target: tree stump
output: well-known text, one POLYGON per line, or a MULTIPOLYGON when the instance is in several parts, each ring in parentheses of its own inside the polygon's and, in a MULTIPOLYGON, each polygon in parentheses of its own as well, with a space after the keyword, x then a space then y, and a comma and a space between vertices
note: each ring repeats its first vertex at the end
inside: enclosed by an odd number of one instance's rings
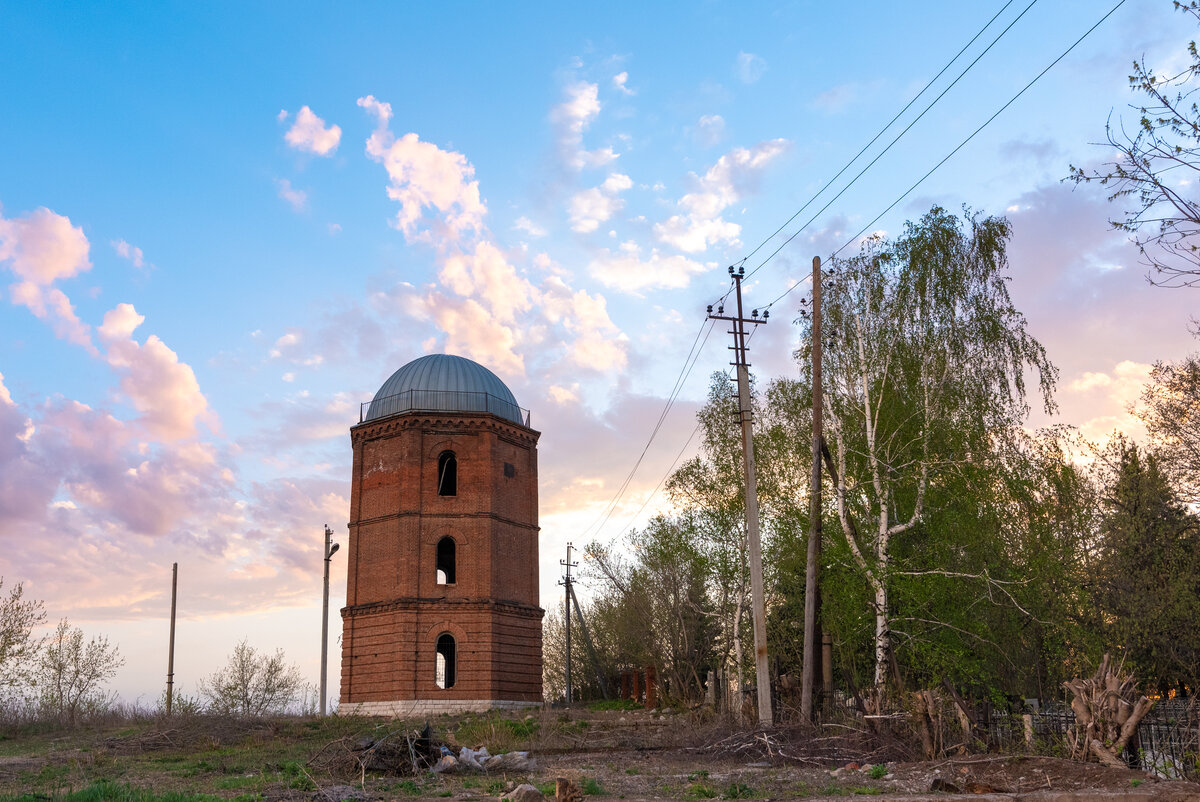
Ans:
POLYGON ((1137 729, 1139 723, 1155 703, 1138 692, 1134 675, 1112 667, 1109 653, 1105 654, 1098 669, 1092 677, 1067 681, 1062 684, 1072 695, 1071 706, 1076 718, 1075 725, 1066 735, 1072 759, 1086 761, 1092 757, 1113 768, 1128 768, 1119 756, 1137 729))

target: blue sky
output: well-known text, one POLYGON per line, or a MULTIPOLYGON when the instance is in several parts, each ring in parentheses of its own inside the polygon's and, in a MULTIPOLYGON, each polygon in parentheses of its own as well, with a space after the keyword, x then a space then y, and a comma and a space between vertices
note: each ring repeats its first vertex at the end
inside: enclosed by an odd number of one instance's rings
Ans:
MULTIPOLYGON (((806 271, 811 258, 839 248, 1098 20, 1110 4, 1043 2, 862 4, 849 13, 826 3, 607 4, 600 8, 539 4, 182 5, 0 4, 0 532, 0 574, 91 631, 111 633, 131 659, 116 683, 125 698, 157 696, 171 561, 181 562, 183 688, 212 669, 242 636, 285 649, 316 679, 321 525, 345 531, 350 455, 348 433, 359 407, 394 369, 424 352, 449 350, 485 363, 510 385, 541 431, 543 605, 553 603, 558 559, 612 498, 653 426, 711 300, 726 289, 726 268, 773 234, 999 10, 999 18, 936 85, 930 99, 1026 8, 1009 32, 884 158, 747 283, 747 304, 765 304, 806 271)), ((893 233, 935 204, 1010 216, 1013 295, 1061 371, 1059 419, 1095 436, 1133 425, 1125 411, 1154 360, 1177 358, 1196 346, 1186 330, 1196 291, 1149 288, 1135 250, 1105 224, 1117 211, 1097 192, 1061 184, 1070 164, 1100 164, 1105 119, 1126 113, 1128 64, 1137 57, 1169 69, 1195 34, 1165 1, 1131 0, 939 171, 871 228, 893 233)), ((710 374, 728 361, 717 330, 603 536, 612 537, 631 519, 684 443, 710 374)), ((763 377, 789 374, 794 295, 777 305, 751 356, 763 377)), ((746 264, 751 268, 824 203, 824 197, 746 264)), ((336 565, 334 606, 344 590, 344 571, 336 565)))

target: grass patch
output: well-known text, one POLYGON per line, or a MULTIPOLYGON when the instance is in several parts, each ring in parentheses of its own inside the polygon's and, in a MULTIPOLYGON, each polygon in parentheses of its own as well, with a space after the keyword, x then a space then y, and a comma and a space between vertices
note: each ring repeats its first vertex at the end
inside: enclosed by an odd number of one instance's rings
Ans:
POLYGON ((622 699, 615 699, 613 700, 604 700, 592 702, 587 705, 587 710, 598 711, 632 711, 644 709, 642 704, 632 700, 622 699))
POLYGON ((598 781, 590 777, 584 777, 579 786, 585 795, 603 795, 604 793, 602 786, 598 781))
POLYGON ((517 750, 528 749, 530 741, 541 725, 531 716, 521 719, 507 718, 497 713, 485 715, 467 718, 456 728, 453 734, 456 742, 461 745, 475 748, 486 746, 491 754, 497 754, 517 750))
POLYGON ((0 797, 1 802, 43 802, 49 798, 57 802, 224 802, 223 798, 215 795, 171 792, 157 794, 149 790, 135 788, 105 780, 101 780, 81 790, 53 796, 23 794, 19 796, 8 796, 0 797))
POLYGON ((744 784, 734 782, 728 786, 722 796, 722 798, 727 800, 738 799, 747 799, 752 798, 756 795, 753 788, 744 784))
POLYGON ((874 764, 869 772, 869 776, 873 779, 879 780, 886 776, 888 772, 887 766, 883 764, 874 764))
POLYGON ((702 782, 694 782, 684 791, 684 797, 691 799, 711 799, 717 796, 716 790, 709 785, 702 782))

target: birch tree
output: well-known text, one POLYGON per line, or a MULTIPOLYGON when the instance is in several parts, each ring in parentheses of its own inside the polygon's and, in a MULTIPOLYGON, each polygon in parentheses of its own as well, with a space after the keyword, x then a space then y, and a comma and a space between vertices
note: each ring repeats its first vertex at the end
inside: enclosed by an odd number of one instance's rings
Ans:
MULTIPOLYGON (((892 580, 894 539, 915 530, 924 515, 931 485, 988 450, 991 437, 1013 429, 1026 416, 1026 374, 1036 377, 1038 393, 1049 411, 1055 373, 1041 345, 1027 333, 1024 317, 1013 306, 1007 287, 1005 248, 1011 230, 1006 220, 966 214, 964 221, 936 206, 917 223, 910 223, 894 243, 878 237, 867 242, 857 257, 832 262, 833 276, 825 288, 824 404, 837 516, 852 562, 870 589, 874 619, 873 682, 881 694, 887 679, 892 632, 889 590, 892 580)), ((811 356, 810 342, 796 354, 803 365, 811 356)))

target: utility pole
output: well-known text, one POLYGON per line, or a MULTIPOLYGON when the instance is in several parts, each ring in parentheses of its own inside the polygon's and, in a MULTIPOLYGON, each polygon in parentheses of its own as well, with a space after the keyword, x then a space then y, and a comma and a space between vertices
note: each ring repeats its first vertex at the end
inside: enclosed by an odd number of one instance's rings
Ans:
POLYGON ((165 712, 168 718, 171 714, 173 697, 173 670, 175 635, 177 591, 177 577, 178 565, 176 561, 172 568, 172 588, 170 622, 169 646, 165 712))
POLYGON ((745 473, 745 506, 751 582, 759 722, 759 726, 768 727, 773 726, 773 718, 765 623, 765 597, 762 574, 761 550, 753 441, 753 426, 746 344, 746 324, 766 323, 770 312, 764 311, 761 318, 756 308, 749 319, 743 316, 741 282, 744 277, 744 266, 736 270, 731 265, 729 272, 735 284, 737 307, 737 317, 725 316, 722 304, 714 315, 711 304, 707 309, 709 318, 729 321, 734 326, 730 332, 734 337, 734 365, 737 371, 739 414, 742 432, 745 473))
POLYGON ((817 604, 819 564, 822 534, 821 446, 823 433, 821 280, 821 257, 814 257, 812 264, 812 308, 811 312, 812 376, 812 458, 810 508, 810 532, 807 546, 804 634, 801 703, 801 719, 815 724, 813 706, 814 680, 818 654, 823 645, 818 646, 817 625, 817 604))
POLYGON ((330 564, 332 556, 339 549, 339 544, 332 542, 332 531, 326 523, 324 530, 324 571, 323 588, 320 685, 320 716, 326 715, 327 705, 327 658, 329 587, 330 564))
POLYGON ((565 675, 566 680, 565 689, 565 701, 567 705, 572 704, 571 657, 571 602, 574 595, 572 585, 571 569, 579 564, 571 561, 572 543, 568 541, 566 560, 560 560, 560 565, 565 566, 565 577, 558 584, 565 586, 565 616, 566 652, 565 675))

